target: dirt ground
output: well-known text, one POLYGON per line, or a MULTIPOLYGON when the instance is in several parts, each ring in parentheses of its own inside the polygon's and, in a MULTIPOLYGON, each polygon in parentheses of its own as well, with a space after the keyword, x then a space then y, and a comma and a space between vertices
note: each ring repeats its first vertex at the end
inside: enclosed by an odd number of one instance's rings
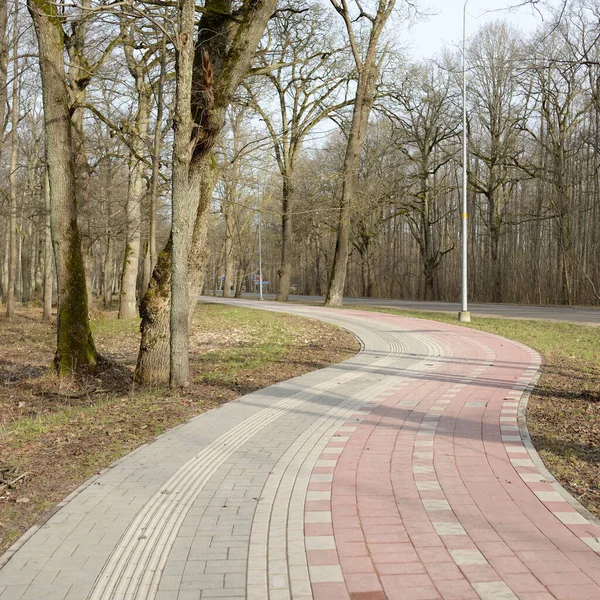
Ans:
POLYGON ((182 392, 173 393, 164 388, 139 389, 134 386, 132 376, 139 344, 139 319, 120 321, 111 313, 96 313, 92 326, 98 350, 112 365, 103 372, 86 380, 58 379, 50 370, 55 340, 55 323, 43 323, 40 309, 20 310, 12 323, 0 318, 0 553, 43 515, 90 476, 132 450, 170 428, 220 404, 260 388, 345 359, 357 352, 358 344, 354 337, 341 329, 312 320, 260 311, 215 305, 201 305, 196 315, 191 347, 192 384, 182 392))
POLYGON ((588 361, 549 354, 546 358, 543 374, 529 402, 527 421, 532 441, 547 467, 568 491, 598 517, 600 517, 600 368, 588 361))

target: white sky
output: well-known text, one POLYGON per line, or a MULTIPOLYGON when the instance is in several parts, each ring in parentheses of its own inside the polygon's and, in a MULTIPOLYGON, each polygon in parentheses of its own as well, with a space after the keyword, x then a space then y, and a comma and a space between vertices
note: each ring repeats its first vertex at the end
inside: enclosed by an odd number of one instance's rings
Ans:
MULTIPOLYGON (((456 46, 462 42, 462 30, 463 0, 419 0, 418 5, 421 10, 428 13, 437 13, 412 26, 409 32, 404 32, 412 54, 416 58, 430 58, 446 45, 456 46)), ((522 3, 524 0, 469 0, 467 7, 467 20, 466 24, 467 38, 474 33, 483 24, 491 20, 502 19, 509 21, 522 29, 524 33, 532 32, 543 22, 540 14, 529 6, 523 6, 513 10, 502 10, 522 3)))

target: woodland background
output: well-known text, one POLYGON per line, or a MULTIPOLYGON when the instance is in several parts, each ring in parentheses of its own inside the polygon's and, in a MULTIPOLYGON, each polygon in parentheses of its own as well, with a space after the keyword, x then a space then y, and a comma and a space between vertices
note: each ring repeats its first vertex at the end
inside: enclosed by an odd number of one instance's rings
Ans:
MULTIPOLYGON (((217 131, 203 182, 212 177, 205 236, 191 293, 235 295, 256 289, 258 225, 262 234, 263 277, 283 301, 289 293, 326 294, 330 284, 341 222, 347 217, 348 261, 342 286, 348 296, 457 300, 460 282, 461 107, 462 59, 460 51, 449 47, 432 60, 413 62, 403 45, 403 31, 427 12, 411 3, 375 2, 367 6, 290 0, 273 10, 251 62, 227 102, 222 103, 223 127, 217 131), (387 10, 377 44, 371 108, 366 101, 367 124, 358 157, 357 180, 352 197, 344 201, 344 168, 356 113, 361 70, 360 53, 368 50, 381 10, 387 10), (355 19, 342 27, 345 9, 355 19)), ((71 154, 77 189, 76 211, 89 307, 119 307, 120 317, 136 316, 171 230, 177 100, 184 57, 173 36, 182 31, 183 4, 159 1, 114 3, 90 2, 57 4, 0 0, 0 297, 5 304, 43 302, 46 317, 58 297, 53 256, 47 158, 55 140, 44 136, 44 111, 38 42, 29 11, 48 5, 62 32, 60 58, 70 102, 71 154)), ((545 304, 596 304, 600 303, 600 8, 594 0, 575 0, 553 4, 533 34, 525 35, 500 19, 475 31, 467 40, 468 113, 469 297, 475 301, 545 304)), ((203 62, 205 94, 209 94, 216 61, 198 48, 219 44, 217 37, 203 40, 199 29, 196 54, 203 62)), ((192 6, 191 31, 208 13, 209 3, 192 6)), ((246 4, 226 3, 229 16, 243 13, 246 4)))

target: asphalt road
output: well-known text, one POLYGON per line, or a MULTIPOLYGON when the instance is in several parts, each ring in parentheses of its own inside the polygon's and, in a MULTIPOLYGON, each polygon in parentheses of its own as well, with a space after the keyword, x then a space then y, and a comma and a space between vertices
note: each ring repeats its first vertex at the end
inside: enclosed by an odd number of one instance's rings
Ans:
MULTIPOLYGON (((600 324, 600 309, 551 306, 473 303, 468 306, 473 317, 482 316, 509 318, 540 319, 595 324, 600 324)), ((460 303, 416 301, 372 298, 345 298, 343 302, 347 305, 380 306, 405 309, 457 313, 460 309, 460 303)), ((324 296, 314 296, 292 295, 289 300, 296 302, 324 302, 324 296)), ((245 293, 244 298, 257 298, 259 294, 245 293)), ((264 294, 266 300, 275 300, 275 294, 264 294)))

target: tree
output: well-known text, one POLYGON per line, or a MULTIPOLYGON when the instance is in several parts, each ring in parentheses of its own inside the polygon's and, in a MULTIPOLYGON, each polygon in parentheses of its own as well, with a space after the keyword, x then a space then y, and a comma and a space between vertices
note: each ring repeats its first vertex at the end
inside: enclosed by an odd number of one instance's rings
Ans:
POLYGON ((264 122, 271 140, 282 181, 281 255, 277 301, 288 301, 291 282, 293 245, 293 219, 295 200, 295 168, 305 140, 321 122, 350 103, 346 98, 344 87, 348 80, 348 74, 341 58, 341 51, 336 49, 330 20, 321 6, 313 5, 302 10, 298 7, 291 11, 284 11, 271 22, 265 47, 260 49, 253 73, 260 75, 259 82, 248 80, 246 86, 249 96, 250 105, 256 110, 264 122), (278 109, 274 116, 267 107, 274 101, 278 109))
POLYGON ((140 258, 142 215, 142 203, 145 195, 144 160, 149 119, 151 89, 148 80, 148 65, 155 48, 145 48, 140 57, 136 59, 134 48, 139 51, 142 45, 136 38, 137 28, 134 21, 128 23, 124 14, 121 18, 121 40, 128 70, 134 81, 136 94, 135 113, 128 127, 129 149, 129 177, 126 213, 127 232, 121 283, 119 318, 130 318, 138 315, 137 286, 140 258))
POLYGON ((342 305, 349 251, 350 209, 355 200, 356 190, 358 183, 360 157, 366 134, 370 114, 375 98, 375 93, 384 54, 380 46, 383 30, 394 9, 395 0, 377 0, 372 14, 357 1, 353 10, 346 0, 330 0, 334 8, 343 19, 356 69, 356 89, 343 169, 342 185, 335 252, 325 304, 333 306, 342 305))
POLYGON ((11 98, 11 143, 9 185, 9 209, 10 213, 9 222, 9 249, 8 272, 8 284, 6 300, 6 315, 9 320, 14 317, 15 305, 15 289, 17 274, 17 186, 16 181, 18 154, 18 143, 17 128, 19 120, 19 102, 18 37, 18 5, 15 4, 13 15, 13 76, 11 98))
POLYGON ((454 248, 454 244, 447 248, 441 248, 437 226, 445 215, 445 207, 440 206, 439 198, 448 185, 443 169, 453 157, 454 152, 448 143, 456 137, 459 118, 451 109, 452 101, 456 94, 450 75, 446 70, 430 66, 418 65, 407 73, 399 90, 392 93, 394 103, 390 110, 392 122, 399 129, 399 137, 396 141, 410 164, 409 176, 412 180, 409 193, 410 199, 401 209, 405 214, 411 231, 419 247, 424 281, 424 300, 439 300, 438 269, 444 256, 454 248))
POLYGON ((543 151, 549 157, 542 171, 542 177, 550 184, 552 192, 549 197, 550 210, 554 221, 558 252, 557 271, 557 281, 561 290, 560 301, 565 304, 572 304, 574 297, 574 272, 575 268, 574 241, 574 174, 571 166, 576 150, 574 143, 580 142, 573 133, 582 123, 589 106, 587 102, 583 102, 582 85, 585 75, 582 64, 574 64, 565 69, 561 63, 569 60, 569 50, 564 38, 568 33, 569 21, 564 20, 546 41, 546 48, 551 59, 541 59, 547 64, 542 68, 535 70, 535 83, 540 105, 540 114, 545 133, 543 151))
POLYGON ((238 9, 221 0, 208 0, 199 23, 192 80, 191 109, 195 135, 192 141, 188 176, 187 207, 181 207, 195 225, 189 238, 187 228, 176 233, 182 234, 176 243, 173 236, 160 255, 148 290, 140 308, 142 336, 136 371, 137 379, 145 383, 164 383, 169 377, 169 369, 177 368, 177 373, 170 378, 173 385, 185 385, 189 376, 187 358, 180 365, 170 361, 169 330, 167 315, 171 314, 170 324, 177 323, 174 341, 171 334, 171 348, 175 341, 177 356, 187 357, 189 322, 198 298, 192 295, 185 301, 188 291, 171 284, 171 273, 175 273, 182 285, 196 285, 202 270, 203 238, 206 233, 209 181, 214 181, 214 166, 212 150, 223 127, 226 111, 238 86, 249 70, 250 64, 266 25, 276 6, 276 0, 244 1, 238 9), (193 269, 174 263, 193 259, 193 269), (171 296, 173 290, 180 295, 172 307, 171 296), (177 244, 177 256, 173 252, 173 243, 177 244))
POLYGON ((50 192, 52 238, 55 257, 58 299, 57 346, 54 362, 55 368, 60 375, 96 367, 99 358, 89 326, 86 282, 77 217, 75 166, 72 135, 73 127, 70 98, 66 82, 63 54, 64 50, 64 35, 61 18, 55 5, 47 0, 28 0, 28 8, 33 21, 38 42, 44 116, 45 143, 50 192))
POLYGON ((515 168, 515 157, 518 153, 518 137, 525 121, 525 104, 519 90, 519 84, 516 71, 521 55, 518 45, 518 33, 501 22, 495 22, 480 30, 471 44, 469 50, 471 93, 475 106, 472 115, 469 145, 472 153, 478 162, 477 169, 470 168, 469 181, 472 188, 485 198, 485 205, 481 207, 482 215, 489 232, 489 255, 492 286, 492 302, 503 302, 502 266, 499 255, 500 239, 504 232, 507 200, 510 186, 515 184, 520 177, 515 168))

